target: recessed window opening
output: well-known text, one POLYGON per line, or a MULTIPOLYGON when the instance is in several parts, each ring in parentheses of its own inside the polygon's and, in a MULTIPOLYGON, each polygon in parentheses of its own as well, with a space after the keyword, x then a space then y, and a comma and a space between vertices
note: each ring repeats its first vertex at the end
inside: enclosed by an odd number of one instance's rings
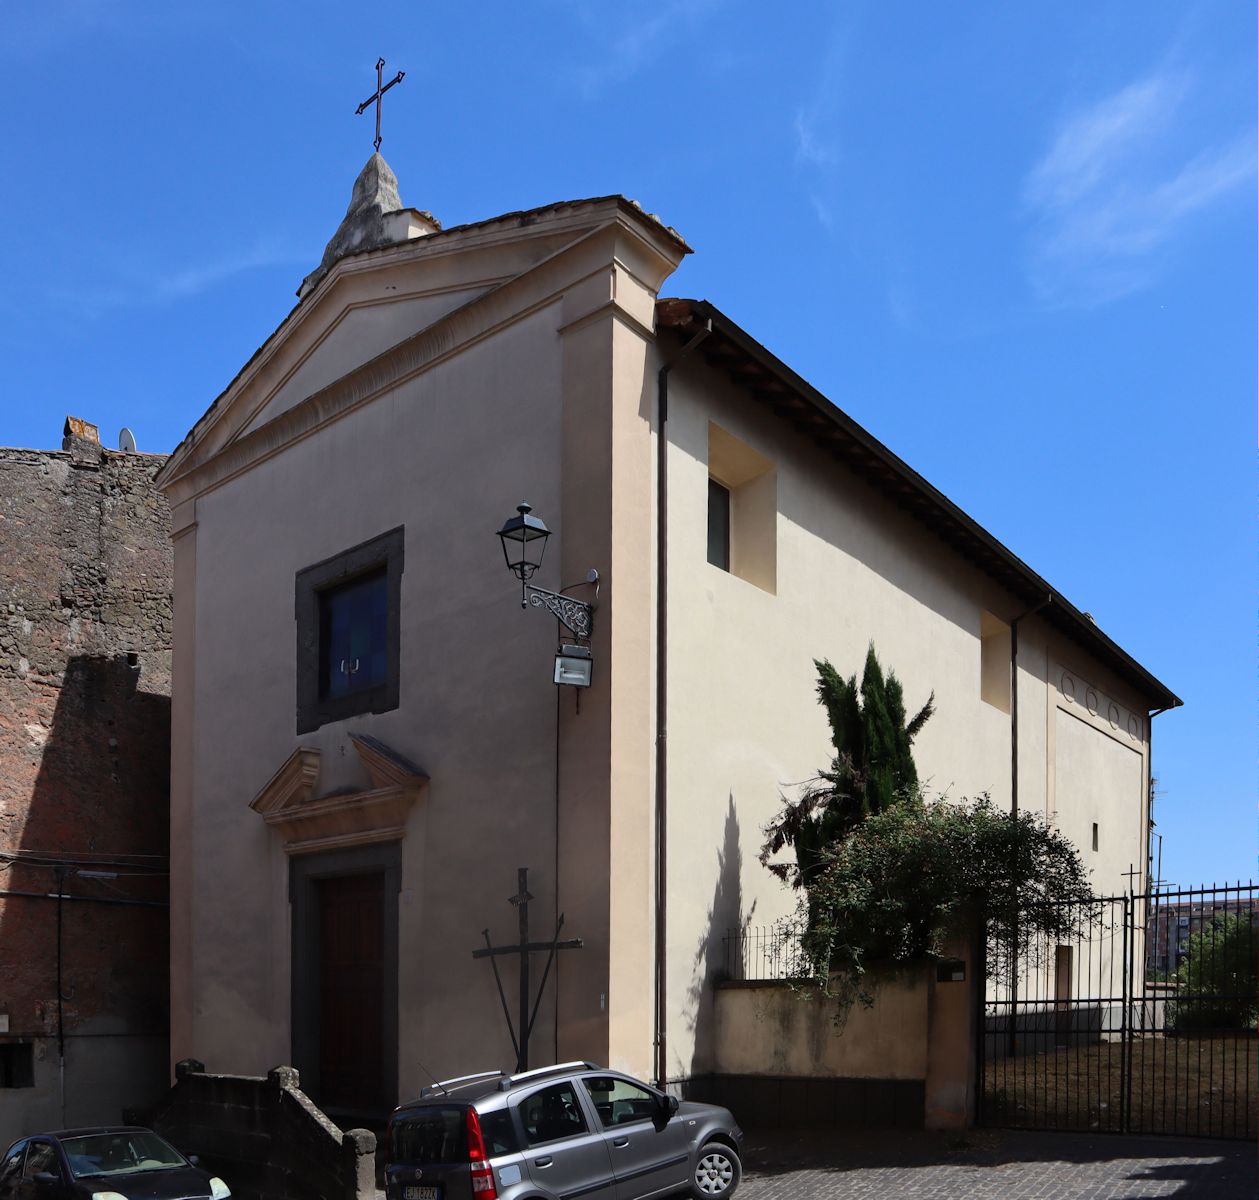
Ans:
POLYGON ((707 562, 725 571, 730 571, 730 490, 711 477, 708 483, 708 503, 707 562))
POLYGON ((1099 825, 1095 821, 1092 825, 1092 851, 1098 851, 1099 847, 1099 825))
POLYGON ((34 1087, 34 1068, 33 1043, 8 1043, 0 1044, 0 1088, 6 1089, 34 1087))
POLYGON ((319 694, 321 701, 384 685, 387 675, 388 641, 388 581, 384 566, 344 584, 327 589, 319 594, 320 638, 319 694))
POLYGON ((401 620, 400 613, 404 531, 399 527, 296 573, 295 606, 297 641, 297 733, 309 732, 325 724, 367 712, 378 713, 396 709, 399 703, 401 620))
POLYGON ((708 534, 708 562, 772 594, 776 592, 777 492, 777 473, 774 463, 752 447, 720 427, 709 423, 708 534))
POLYGON ((980 668, 981 700, 1008 714, 1010 710, 1011 666, 1011 637, 1010 626, 989 612, 981 612, 980 647, 981 660, 980 668))

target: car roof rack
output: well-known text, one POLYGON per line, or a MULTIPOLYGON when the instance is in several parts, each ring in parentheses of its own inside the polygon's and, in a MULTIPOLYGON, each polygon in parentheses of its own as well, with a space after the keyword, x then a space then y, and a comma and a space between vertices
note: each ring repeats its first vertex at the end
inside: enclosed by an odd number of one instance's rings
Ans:
POLYGON ((500 1069, 496 1069, 437 1081, 422 1088, 420 1092, 420 1098, 425 1098, 438 1093, 442 1093, 453 1087, 459 1087, 477 1081, 503 1078, 506 1073, 500 1069))
POLYGON ((576 1060, 533 1069, 509 1075, 504 1074, 504 1078, 499 1082, 499 1088, 504 1091, 515 1085, 519 1081, 574 1069, 583 1069, 596 1070, 600 1069, 599 1065, 588 1060, 576 1060))

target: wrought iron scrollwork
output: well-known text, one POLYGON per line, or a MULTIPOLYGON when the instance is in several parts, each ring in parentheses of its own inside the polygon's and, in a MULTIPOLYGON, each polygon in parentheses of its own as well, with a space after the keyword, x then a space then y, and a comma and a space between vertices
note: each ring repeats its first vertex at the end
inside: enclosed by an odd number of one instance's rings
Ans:
POLYGON ((584 602, 531 585, 527 586, 528 603, 533 606, 546 609, 579 639, 588 640, 591 634, 592 618, 592 606, 584 602))

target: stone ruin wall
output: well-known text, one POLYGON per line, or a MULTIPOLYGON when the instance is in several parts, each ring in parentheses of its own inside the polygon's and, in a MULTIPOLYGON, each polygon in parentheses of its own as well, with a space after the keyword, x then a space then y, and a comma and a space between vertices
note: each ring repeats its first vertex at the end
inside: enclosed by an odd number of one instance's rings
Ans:
MULTIPOLYGON (((0 851, 18 852, 20 862, 0 856, 0 892, 64 893, 93 898, 63 904, 62 1030, 149 1036, 164 1033, 167 1022, 167 886, 172 559, 168 505, 152 484, 165 456, 105 451, 83 422, 68 421, 62 451, 0 449, 0 851), (33 862, 39 857, 121 859, 113 879, 63 875, 54 864, 33 862), (95 902, 122 899, 149 901, 147 906, 95 902), (130 874, 127 863, 158 872, 130 874)), ((0 1037, 7 1017, 8 1038, 56 1034, 56 901, 0 895, 0 1037)))

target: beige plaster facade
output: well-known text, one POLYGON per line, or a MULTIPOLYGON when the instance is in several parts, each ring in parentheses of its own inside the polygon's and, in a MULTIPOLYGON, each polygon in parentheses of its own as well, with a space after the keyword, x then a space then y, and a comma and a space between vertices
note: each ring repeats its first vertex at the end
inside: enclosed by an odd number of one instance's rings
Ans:
MULTIPOLYGON (((657 637, 658 372, 690 334, 662 321, 659 290, 688 249, 677 235, 620 197, 569 203, 400 241, 342 259, 300 302, 178 448, 160 478, 174 510, 175 604, 172 800, 172 1061, 192 1055, 219 1071, 249 1073, 319 1053, 318 1018, 301 1017, 305 929, 294 890, 321 862, 372 862, 373 847, 398 854, 396 895, 386 894, 394 969, 383 1027, 390 1101, 440 1077, 513 1062, 490 966, 471 957, 487 928, 498 942, 515 939, 515 868, 529 866, 534 937, 548 938, 560 913, 583 949, 562 953, 547 982, 534 1034, 534 1062, 583 1057, 657 1076, 656 813, 665 813, 667 914, 662 952, 664 1075, 680 1079, 717 1067, 712 989, 725 930, 752 916, 764 924, 791 911, 792 900, 756 861, 761 829, 787 790, 827 760, 827 725, 814 699, 814 657, 856 671, 871 640, 916 704, 934 690, 938 710, 917 743, 921 777, 948 794, 1012 802, 1009 628, 1043 580, 984 568, 756 397, 712 348, 738 349, 740 330, 723 325, 672 371, 667 428, 667 647, 657 637), (396 706, 297 730, 298 655, 294 592, 298 573, 397 528, 403 531, 396 706), (554 531, 537 583, 555 591, 599 570, 590 689, 555 688, 550 676, 557 627, 537 611, 523 613, 492 534, 523 498, 554 531), (708 478, 732 489, 731 571, 706 561, 708 478), (667 663, 667 770, 657 786, 657 670, 667 663)), ((1056 623, 1041 613, 1020 624, 1018 680, 1019 801, 1072 833, 1104 890, 1118 890, 1129 864, 1144 865, 1150 712, 1165 692, 1072 609, 1056 623)), ((515 961, 505 959, 504 987, 514 997, 515 961)))

